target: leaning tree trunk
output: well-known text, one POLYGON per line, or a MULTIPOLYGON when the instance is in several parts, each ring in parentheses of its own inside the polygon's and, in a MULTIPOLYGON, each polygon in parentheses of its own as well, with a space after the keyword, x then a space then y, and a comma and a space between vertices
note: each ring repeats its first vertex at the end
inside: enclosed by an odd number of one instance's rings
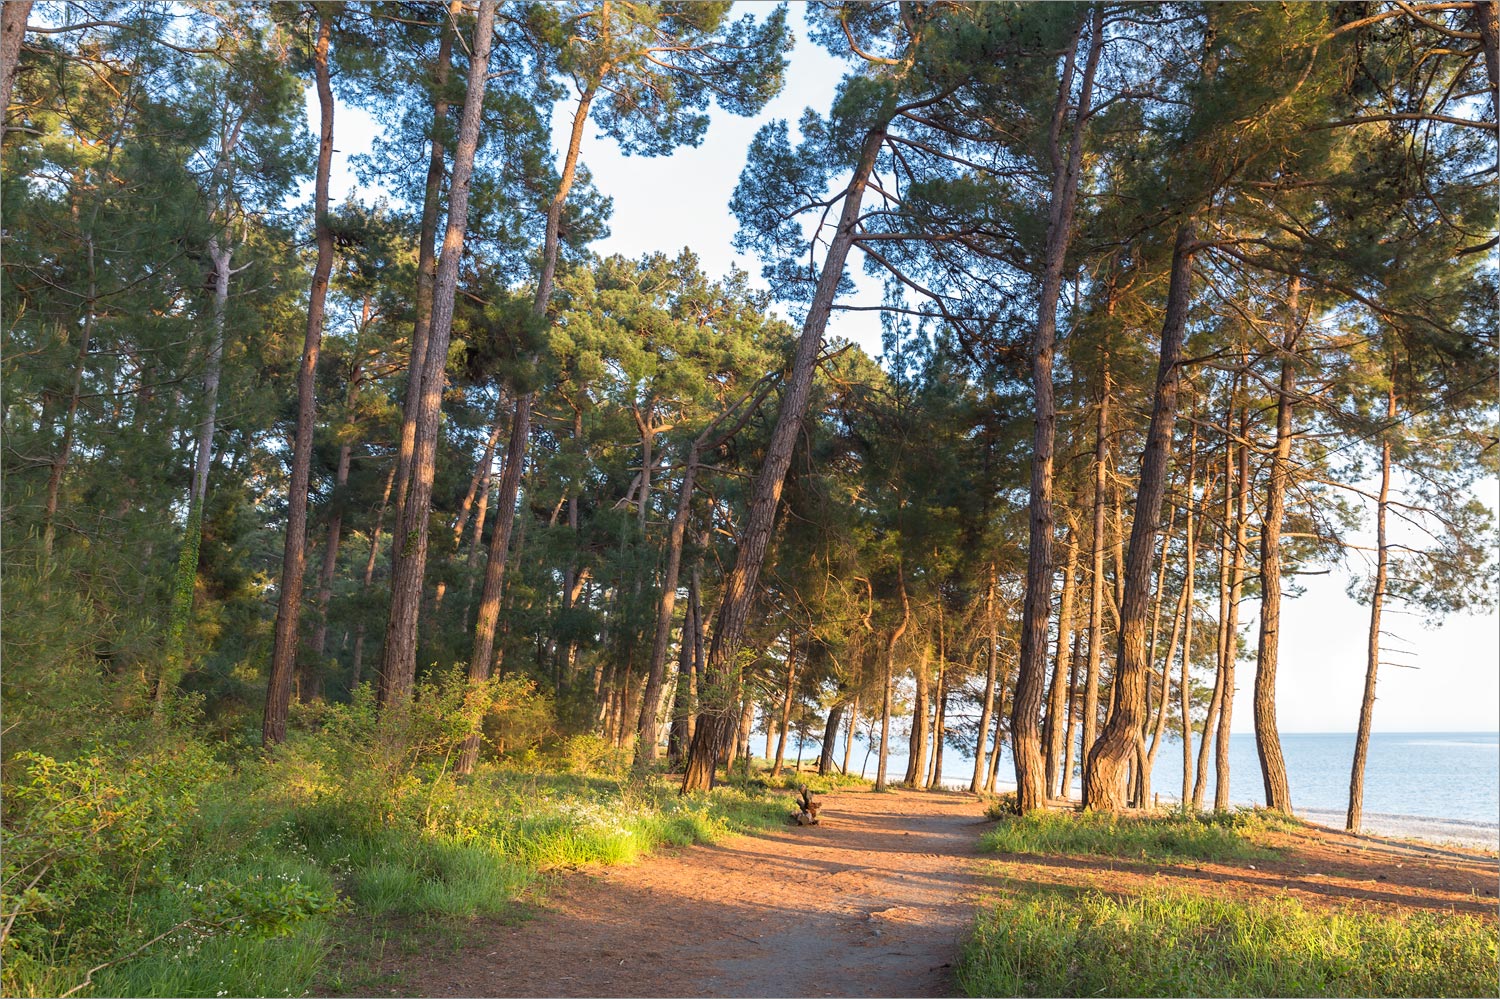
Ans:
MULTIPOLYGON (((742 640, 794 445, 803 425, 822 337, 855 235, 864 192, 885 139, 887 122, 883 121, 866 133, 857 165, 845 193, 841 217, 824 262, 822 273, 808 312, 762 467, 756 477, 734 566, 724 579, 721 603, 709 649, 706 687, 710 690, 732 690, 742 640)), ((695 732, 682 791, 709 790, 719 747, 727 734, 724 704, 700 704, 700 722, 695 732)))
POLYGON ((1046 792, 1040 728, 1040 716, 1046 668, 1048 624, 1053 578, 1053 457, 1056 423, 1053 377, 1057 309, 1078 192, 1084 126, 1090 106, 1094 75, 1103 42, 1102 8, 1096 6, 1092 20, 1090 44, 1068 150, 1064 160, 1059 141, 1071 102, 1077 50, 1085 26, 1081 21, 1067 55, 1052 121, 1049 145, 1053 174, 1046 247, 1039 299, 1037 327, 1031 343, 1031 370, 1036 412, 1031 465, 1028 556, 1019 659, 1011 731, 1017 786, 1017 809, 1024 814, 1042 806, 1046 792))
POLYGON ((1293 277, 1288 301, 1292 325, 1283 348, 1278 393, 1276 442, 1272 457, 1261 537, 1261 608, 1257 664, 1253 695, 1254 727, 1266 798, 1266 807, 1274 811, 1291 812, 1289 788, 1276 720, 1275 689, 1279 655, 1282 562, 1280 545, 1284 519, 1292 440, 1293 397, 1296 390, 1295 373, 1299 280, 1293 277))
POLYGON ((997 665, 998 622, 995 613, 994 599, 997 582, 995 566, 990 564, 990 579, 986 594, 987 650, 987 660, 985 690, 977 733, 974 770, 969 790, 971 794, 978 794, 982 790, 986 769, 986 746, 990 724, 995 704, 997 665))
POLYGON ((1096 745, 1091 748, 1084 768, 1084 807, 1117 813, 1123 805, 1119 778, 1134 747, 1145 713, 1145 680, 1149 667, 1146 633, 1149 593, 1162 499, 1166 484, 1173 427, 1175 423, 1182 351, 1190 298, 1193 254, 1196 248, 1192 222, 1180 225, 1174 248, 1167 305, 1161 337, 1160 358, 1151 418, 1141 465, 1137 503, 1127 557, 1111 715, 1096 745))
POLYGON ((334 117, 329 61, 332 10, 324 8, 320 10, 314 64, 321 122, 319 151, 315 179, 315 223, 317 255, 310 293, 307 325, 298 380, 298 406, 288 498, 288 514, 271 669, 262 728, 263 745, 270 747, 285 741, 286 723, 296 657, 306 557, 306 520, 316 404, 315 395, 316 371, 322 335, 324 308, 334 252, 333 235, 327 223, 334 117))
MULTIPOLYGON (((1382 443, 1381 483, 1377 503, 1377 565, 1372 593, 1367 652, 1367 670, 1351 770, 1350 791, 1346 827, 1349 832, 1358 832, 1361 824, 1365 769, 1375 700, 1380 648, 1380 629, 1383 604, 1387 589, 1389 556, 1387 537, 1387 518, 1391 473, 1391 443, 1388 436, 1382 443)), ((1395 370, 1393 364, 1387 410, 1388 435, 1396 426, 1395 370)))
MULTIPOLYGON (((434 485, 442 399, 460 266, 468 220, 470 188, 486 87, 497 0, 481 0, 475 25, 470 66, 450 182, 448 219, 438 260, 416 422, 409 483, 396 536, 402 553, 394 565, 381 680, 382 705, 398 709, 410 696, 415 681, 418 625, 428 547, 431 500, 434 485)), ((478 664, 487 676, 490 663, 478 664)), ((503 498, 498 516, 505 517, 503 498)), ((471 676, 477 664, 470 660, 471 676)))

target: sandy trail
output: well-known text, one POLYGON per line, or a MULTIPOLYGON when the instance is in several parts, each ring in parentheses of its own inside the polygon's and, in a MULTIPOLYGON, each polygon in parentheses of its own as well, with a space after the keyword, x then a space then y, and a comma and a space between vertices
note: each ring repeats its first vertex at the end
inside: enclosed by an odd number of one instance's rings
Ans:
POLYGON ((953 970, 961 941, 972 920, 974 896, 988 884, 977 862, 977 839, 984 823, 982 804, 970 794, 899 791, 879 795, 851 789, 824 796, 823 823, 657 855, 630 866, 602 869, 565 878, 537 917, 515 926, 476 924, 459 953, 410 956, 400 961, 401 986, 410 996, 937 996, 954 994, 953 970))

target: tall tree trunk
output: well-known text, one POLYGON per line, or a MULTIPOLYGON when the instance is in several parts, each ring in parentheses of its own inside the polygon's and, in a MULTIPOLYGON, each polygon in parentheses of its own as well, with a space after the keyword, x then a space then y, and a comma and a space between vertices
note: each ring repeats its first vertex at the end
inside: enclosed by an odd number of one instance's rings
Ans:
POLYGON ((317 257, 311 285, 307 327, 298 378, 298 412, 292 452, 291 478, 288 491, 288 513, 271 670, 262 728, 263 745, 270 747, 283 743, 296 658, 306 556, 306 519, 316 405, 316 370, 321 342, 325 302, 334 253, 333 237, 327 223, 334 117, 329 61, 332 9, 320 8, 314 67, 320 110, 320 141, 315 180, 315 222, 317 257))
POLYGON ((985 690, 977 734, 975 753, 975 765, 969 791, 973 794, 978 794, 982 788, 986 770, 986 743, 995 702, 997 668, 998 620, 995 609, 995 591, 997 583, 996 567, 992 561, 990 565, 990 577, 986 592, 987 660, 985 690))
MULTIPOLYGON (((398 469, 397 465, 393 463, 385 485, 370 539, 370 546, 361 584, 361 593, 367 594, 372 584, 384 519, 390 499, 398 469)), ((362 618, 356 627, 350 686, 351 691, 358 687, 362 677, 363 653, 366 627, 362 618)))
POLYGON ((0 5, 0 143, 4 140, 5 127, 4 123, 9 111, 20 53, 33 0, 9 0, 0 5))
MULTIPOLYGON (((1215 680, 1196 761, 1196 772, 1192 795, 1192 807, 1195 812, 1202 809, 1206 795, 1208 761, 1211 747, 1215 744, 1216 726, 1225 701, 1226 657, 1231 646, 1232 638, 1228 630, 1229 617, 1228 610, 1230 585, 1231 527, 1233 516, 1232 502, 1234 475, 1234 443, 1231 430, 1236 382, 1231 382, 1230 395, 1224 418, 1225 447, 1224 468, 1224 490, 1218 546, 1219 608, 1216 629, 1216 663, 1215 680)), ((1205 491, 1206 502, 1211 491, 1205 491)))
POLYGON ((857 693, 851 703, 848 715, 849 721, 846 727, 845 736, 844 752, 841 773, 849 774, 852 757, 853 739, 859 720, 859 714, 860 702, 857 693))
POLYGON ((891 706, 894 656, 896 645, 904 634, 910 622, 910 605, 904 582, 904 574, 898 561, 898 580, 904 615, 899 625, 893 629, 888 639, 883 658, 883 677, 880 748, 874 791, 884 791, 887 787, 887 767, 890 736, 891 706))
MULTIPOLYGON (((824 330, 854 237, 864 192, 887 132, 884 120, 865 135, 859 160, 844 195, 844 203, 836 233, 831 241, 789 373, 774 430, 767 445, 766 456, 754 484, 733 569, 725 576, 720 608, 709 650, 707 679, 710 689, 732 688, 738 653, 771 533, 792 450, 803 425, 824 330)), ((712 786, 713 762, 723 738, 725 720, 721 705, 701 705, 702 718, 695 734, 682 790, 687 791, 707 790, 712 786)))
MULTIPOLYGON (((501 486, 496 499, 496 524, 492 538, 475 629, 474 651, 470 664, 471 679, 488 678, 502 599, 516 491, 527 451, 533 394, 528 391, 517 394, 501 486)), ((549 202, 542 257, 542 267, 532 308, 534 316, 545 321, 552 295, 560 245, 561 215, 574 182, 584 130, 595 90, 591 87, 584 91, 576 108, 569 143, 557 189, 549 202)), ((466 745, 461 763, 472 755, 466 745)))
MULTIPOLYGON (((502 391, 497 394, 496 407, 492 423, 480 461, 476 465, 453 527, 453 543, 455 551, 459 548, 464 530, 468 523, 471 509, 475 509, 477 498, 481 511, 487 500, 488 483, 490 482, 495 448, 505 428, 504 414, 506 409, 506 394, 502 391)), ((482 515, 476 510, 475 517, 482 519, 482 515)))
POLYGON ((689 594, 683 622, 677 684, 674 699, 672 728, 669 743, 669 757, 674 767, 685 761, 692 734, 696 710, 698 645, 701 634, 698 583, 699 572, 696 564, 689 576, 689 594))
POLYGON ((1349 805, 1346 818, 1346 830, 1357 833, 1361 825, 1365 769, 1375 701, 1380 649, 1380 625, 1388 578, 1387 514, 1391 475, 1391 444, 1389 436, 1396 424, 1397 407, 1395 386, 1397 373, 1393 362, 1387 401, 1387 437, 1382 443, 1381 481, 1377 504, 1377 564, 1371 599, 1371 608, 1367 650, 1367 670, 1351 770, 1349 805))
POLYGON ((1189 452, 1189 468, 1186 501, 1184 601, 1185 607, 1179 681, 1179 706, 1183 761, 1181 790, 1178 804, 1186 808, 1191 798, 1193 767, 1190 671, 1193 646, 1193 613, 1195 605, 1196 541, 1195 501, 1197 446, 1197 425, 1195 421, 1190 437, 1189 452))
POLYGON ((783 765, 790 718, 794 697, 796 674, 796 650, 795 639, 789 642, 789 649, 786 664, 788 673, 783 703, 779 723, 779 736, 777 740, 774 759, 770 774, 773 778, 780 775, 783 765))
POLYGON ((827 776, 834 768, 834 756, 839 728, 846 705, 842 701, 838 701, 831 707, 827 718, 817 772, 821 776, 827 776))
POLYGON ((1045 752, 1046 798, 1058 793, 1061 759, 1063 755, 1068 678, 1070 671, 1069 655, 1078 562, 1078 549, 1076 533, 1070 530, 1068 536, 1067 549, 1059 611, 1055 658, 1043 730, 1045 752))
POLYGON ((1079 718, 1078 670, 1080 658, 1081 633, 1074 631, 1068 678, 1068 702, 1066 730, 1064 744, 1065 749, 1059 796, 1065 800, 1071 797, 1071 782, 1076 760, 1076 741, 1079 718))
POLYGON ((1246 572, 1244 556, 1248 549, 1248 508, 1250 484, 1249 448, 1247 444, 1249 431, 1249 409, 1247 405, 1241 409, 1236 492, 1235 530, 1226 644, 1224 692, 1219 719, 1216 754, 1215 811, 1227 811, 1230 807, 1230 741, 1232 716, 1236 686, 1235 679, 1238 648, 1238 608, 1246 572))
POLYGON ((1158 523, 1168 470, 1172 432, 1175 423, 1181 359, 1191 288, 1193 254, 1196 248, 1192 222, 1184 222, 1179 228, 1175 242, 1152 413, 1142 460, 1135 518, 1132 526, 1120 614, 1120 630, 1110 718, 1096 745, 1090 750, 1084 772, 1084 807, 1117 813, 1122 805, 1119 779, 1144 718, 1145 676, 1151 665, 1147 660, 1146 621, 1158 523))
POLYGON ((653 706, 660 695, 670 634, 670 625, 675 606, 682 551, 698 462, 698 447, 696 441, 688 446, 682 481, 668 537, 666 566, 659 600, 653 644, 647 669, 646 690, 642 712, 637 724, 636 763, 643 764, 657 759, 657 724, 653 706))
POLYGON ((929 790, 940 787, 942 778, 942 764, 946 731, 946 705, 948 694, 949 680, 943 598, 939 586, 938 603, 938 673, 933 730, 933 749, 932 760, 926 785, 929 790))
POLYGON ((902 782, 913 787, 920 785, 925 772, 929 734, 929 723, 928 712, 930 701, 930 684, 927 669, 930 658, 930 645, 923 640, 920 652, 913 666, 913 676, 915 689, 911 712, 912 720, 908 748, 908 765, 902 782))
POLYGON ((1109 454, 1107 432, 1108 414, 1112 389, 1110 378, 1109 358, 1106 352, 1103 361, 1102 385, 1097 407, 1094 470, 1094 486, 1089 620, 1088 624, 1089 646, 1083 693, 1081 755, 1085 760, 1095 744, 1099 709, 1099 689, 1103 639, 1102 615, 1104 602, 1106 530, 1105 502, 1109 454))
POLYGON ((1299 279, 1292 278, 1288 304, 1291 320, 1282 352, 1278 393, 1276 442, 1272 457, 1261 537, 1261 607, 1259 639, 1253 701, 1255 736, 1268 809, 1291 813, 1290 794, 1276 720, 1275 689, 1279 652, 1282 559, 1280 550, 1292 441, 1293 398, 1296 391, 1295 354, 1300 331, 1299 314, 1299 279))
POLYGON ((436 242, 442 186, 445 175, 445 137, 448 127, 448 84, 452 67, 452 45, 459 17, 462 13, 462 0, 449 0, 433 73, 433 122, 418 239, 418 255, 415 292, 415 313, 396 469, 396 531, 391 555, 393 580, 408 541, 401 532, 406 522, 406 503, 415 451, 418 419, 423 393, 437 264, 436 242))
MULTIPOLYGON (((328 627, 328 615, 342 534, 342 499, 339 494, 347 488, 351 459, 351 444, 345 443, 340 446, 337 460, 333 508, 330 512, 318 579, 318 588, 315 599, 316 622, 310 647, 305 655, 299 656, 299 668, 301 675, 299 682, 300 698, 305 704, 321 696, 322 673, 328 627)), ((359 372, 356 368, 348 396, 348 405, 352 407, 358 392, 359 372)))
MULTIPOLYGON (((415 680, 419 615, 428 549, 431 501, 435 475, 443 391, 461 259, 468 221, 470 188, 486 87, 497 0, 481 0, 475 25, 467 85, 450 179, 448 219, 437 266, 412 453, 410 478, 397 537, 401 539, 401 556, 393 567, 390 608, 383 653, 382 704, 388 708, 401 706, 410 696, 415 680)), ((470 662, 471 678, 477 666, 487 678, 490 662, 481 663, 470 662)), ((498 517, 506 516, 502 497, 498 517)))
POLYGON ((1053 375, 1057 315, 1065 260, 1071 237, 1078 188, 1084 127, 1090 108, 1093 80, 1103 42, 1102 8, 1096 5, 1089 30, 1091 38, 1066 159, 1060 141, 1071 100, 1077 52, 1085 27, 1081 20, 1068 51, 1052 119, 1049 146, 1053 178, 1036 329, 1030 352, 1036 415, 1032 455, 1029 512, 1029 544, 1018 670, 1011 729, 1017 786, 1017 806, 1022 815, 1043 805, 1045 798, 1045 775, 1041 745, 1040 716, 1046 669, 1048 624, 1053 578, 1053 456, 1056 421, 1053 375))
POLYGON ((1500 117, 1500 4, 1495 0, 1481 0, 1471 8, 1471 19, 1480 38, 1489 85, 1489 94, 1493 113, 1500 117))

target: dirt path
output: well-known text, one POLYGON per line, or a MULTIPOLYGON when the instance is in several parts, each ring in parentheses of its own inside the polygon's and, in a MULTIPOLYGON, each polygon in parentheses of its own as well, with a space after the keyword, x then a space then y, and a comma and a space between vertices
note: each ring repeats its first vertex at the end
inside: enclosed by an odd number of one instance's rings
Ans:
POLYGON ((963 935, 972 921, 972 897, 987 885, 976 859, 984 807, 970 794, 842 791, 824 796, 824 824, 732 839, 722 845, 690 848, 645 859, 637 864, 567 877, 535 918, 513 927, 479 923, 458 953, 404 956, 398 989, 411 996, 936 996, 954 994, 952 970, 963 935))

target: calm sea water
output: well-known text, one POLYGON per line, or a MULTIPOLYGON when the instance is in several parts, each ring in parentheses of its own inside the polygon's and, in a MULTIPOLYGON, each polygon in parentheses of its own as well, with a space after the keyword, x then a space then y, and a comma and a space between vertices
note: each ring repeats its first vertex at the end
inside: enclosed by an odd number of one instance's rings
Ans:
MULTIPOLYGON (((1371 738, 1365 777, 1364 813, 1493 824, 1500 820, 1500 733, 1375 733, 1371 738)), ((1342 811, 1346 809, 1354 740, 1353 733, 1288 733, 1281 736, 1294 810, 1342 811)), ((1250 733, 1230 736, 1231 798, 1235 804, 1264 804, 1265 799, 1254 738, 1250 733)), ((1177 797, 1181 783, 1181 743, 1167 742, 1159 749, 1152 787, 1164 800, 1177 797)), ((950 748, 945 750, 943 780, 946 785, 967 787, 973 771, 973 759, 950 748)), ((888 762, 888 777, 895 782, 905 773, 906 755, 892 752, 888 762)), ((1008 752, 1002 760, 999 781, 1010 786, 1014 781, 1014 767, 1008 752)), ((858 769, 865 756, 865 743, 856 739, 851 768, 858 769)), ((866 776, 874 778, 877 757, 872 752, 865 769, 866 776)), ((815 760, 816 747, 808 745, 806 754, 815 760)), ((1072 793, 1079 793, 1076 778, 1072 793)))

